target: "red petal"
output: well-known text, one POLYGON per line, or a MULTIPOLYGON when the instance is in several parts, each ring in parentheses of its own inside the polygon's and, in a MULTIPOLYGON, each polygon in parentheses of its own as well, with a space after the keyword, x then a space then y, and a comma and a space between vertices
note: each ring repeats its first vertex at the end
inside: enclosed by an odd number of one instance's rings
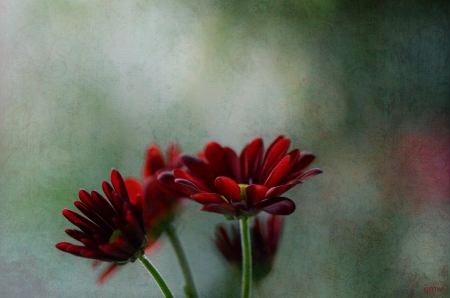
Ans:
POLYGON ((216 176, 214 174, 208 164, 205 163, 205 161, 199 158, 192 156, 186 155, 182 155, 181 158, 182 161, 193 175, 197 177, 201 177, 201 179, 205 181, 206 184, 211 184, 213 183, 216 176))
POLYGON ((259 178, 259 182, 265 181, 272 170, 285 155, 290 145, 290 139, 286 138, 283 136, 279 136, 269 147, 266 152, 264 159, 260 177, 259 178))
POLYGON ((297 179, 304 180, 306 179, 317 175, 322 173, 324 172, 320 169, 318 168, 314 168, 307 171, 300 175, 297 179))
POLYGON ((266 212, 270 214, 277 215, 288 215, 294 212, 296 208, 295 203, 291 200, 287 198, 279 197, 275 197, 277 198, 272 198, 262 201, 262 209, 266 212))
POLYGON ((203 191, 210 191, 215 188, 213 188, 211 190, 210 186, 214 187, 214 185, 206 185, 206 183, 207 181, 202 180, 189 174, 185 171, 177 169, 176 168, 173 172, 174 177, 178 179, 181 179, 186 180, 190 182, 196 186, 198 188, 203 191))
POLYGON ((136 203, 136 199, 137 195, 141 195, 142 197, 143 191, 143 186, 141 182, 141 181, 136 178, 132 177, 127 177, 129 178, 125 178, 124 181, 129 197, 130 201, 134 204, 136 203))
POLYGON ((148 147, 145 157, 145 163, 143 169, 143 174, 144 178, 148 178, 148 177, 153 175, 160 169, 165 167, 165 163, 161 152, 159 147, 157 145, 153 144, 148 147))
POLYGON ((83 203, 79 201, 75 201, 74 204, 88 219, 103 229, 104 231, 112 233, 113 229, 109 226, 109 224, 102 219, 98 214, 94 212, 88 207, 83 203))
POLYGON ((111 182, 115 190, 116 191, 124 198, 129 199, 129 197, 126 186, 120 173, 115 169, 114 168, 111 172, 111 182))
POLYGON ((181 153, 181 151, 179 147, 176 143, 170 143, 167 148, 168 163, 167 167, 172 168, 177 168, 181 165, 179 165, 181 153))
POLYGON ((223 176, 232 177, 232 173, 226 159, 226 155, 223 147, 219 144, 215 142, 209 142, 206 146, 204 152, 205 156, 208 161, 213 172, 215 176, 223 176))
POLYGON ((121 268, 120 266, 114 263, 113 264, 109 264, 106 270, 103 271, 100 275, 97 281, 100 284, 102 284, 107 280, 116 272, 121 268))
POLYGON ((300 180, 293 180, 285 184, 271 188, 268 191, 266 195, 266 197, 277 197, 279 196, 301 182, 300 180))
POLYGON ((283 222, 283 218, 278 216, 271 215, 267 222, 267 229, 265 235, 265 242, 266 242, 270 245, 270 249, 272 253, 276 252, 280 236, 283 222))
POLYGON ((226 203, 224 199, 220 196, 218 194, 212 193, 199 193, 192 196, 192 198, 197 202, 204 205, 206 204, 215 203, 219 204, 224 203, 226 203))
POLYGON ((95 209, 93 202, 93 200, 91 196, 86 190, 82 189, 81 188, 78 195, 81 201, 88 206, 93 209, 95 209))
POLYGON ((165 192, 166 192, 175 197, 185 197, 191 194, 197 192, 193 192, 189 189, 187 189, 183 186, 175 182, 175 177, 172 171, 167 171, 160 173, 157 177, 157 179, 162 186, 165 192))
POLYGON ((260 162, 262 158, 263 152, 263 142, 261 138, 255 138, 252 142, 245 146, 240 155, 240 162, 242 171, 241 174, 241 182, 247 184, 257 183, 259 176, 260 162))
POLYGON ((64 242, 60 242, 55 245, 56 248, 62 251, 78 256, 86 258, 95 259, 101 259, 99 260, 105 259, 106 256, 100 251, 96 249, 90 249, 83 246, 74 245, 70 243, 64 242))
POLYGON ((101 195, 97 192, 93 190, 91 193, 92 203, 95 207, 96 208, 92 208, 109 224, 111 224, 110 219, 115 216, 118 216, 118 214, 111 204, 101 195))
POLYGON ((288 172, 290 168, 289 166, 291 161, 291 157, 292 156, 288 155, 283 158, 271 172, 269 176, 265 182, 264 183, 265 186, 269 188, 276 186, 286 175, 288 172))
POLYGON ((154 223, 167 214, 179 201, 173 197, 166 195, 161 188, 161 184, 153 175, 146 180, 145 184, 144 196, 145 198, 143 212, 147 228, 151 229, 154 223))
POLYGON ((201 192, 205 192, 204 191, 200 189, 194 184, 190 181, 185 179, 174 179, 175 183, 179 185, 180 189, 180 191, 182 191, 186 193, 191 195, 194 194, 201 192))
POLYGON ((298 176, 302 174, 304 169, 314 161, 315 157, 315 155, 311 153, 307 152, 301 152, 300 155, 299 159, 295 165, 290 172, 290 174, 284 179, 284 183, 294 179, 297 179, 298 176))
POLYGON ((113 244, 107 243, 108 244, 100 245, 99 244, 99 249, 104 253, 111 257, 116 258, 120 261, 124 261, 128 260, 131 256, 130 254, 115 246, 113 244))
POLYGON ((307 152, 301 152, 299 160, 294 170, 296 170, 303 169, 310 165, 314 160, 315 159, 315 155, 313 153, 307 152))
POLYGON ((253 206, 249 206, 245 203, 240 201, 235 200, 231 200, 231 202, 232 206, 239 210, 244 212, 247 213, 251 213, 256 212, 256 210, 257 208, 253 206))
POLYGON ((247 203, 247 205, 251 206, 255 206, 262 200, 266 197, 266 192, 267 194, 268 189, 267 187, 262 185, 253 184, 246 187, 247 203))
POLYGON ((229 202, 233 199, 235 199, 239 201, 241 201, 240 188, 238 184, 232 179, 227 177, 217 177, 215 180, 215 185, 218 190, 219 193, 225 197, 228 201, 229 202))
POLYGON ((241 171, 239 158, 234 150, 230 149, 232 148, 225 147, 224 150, 225 158, 228 165, 232 174, 230 177, 234 179, 235 181, 240 182, 241 180, 241 171))
POLYGON ((234 207, 229 204, 225 203, 221 204, 216 204, 213 203, 205 205, 199 210, 210 212, 222 214, 224 215, 235 216, 237 215, 237 211, 234 207))
POLYGON ((73 224, 81 229, 82 231, 91 236, 93 233, 97 233, 102 235, 105 236, 109 235, 109 231, 103 229, 84 217, 77 213, 67 209, 63 209, 62 214, 73 224))

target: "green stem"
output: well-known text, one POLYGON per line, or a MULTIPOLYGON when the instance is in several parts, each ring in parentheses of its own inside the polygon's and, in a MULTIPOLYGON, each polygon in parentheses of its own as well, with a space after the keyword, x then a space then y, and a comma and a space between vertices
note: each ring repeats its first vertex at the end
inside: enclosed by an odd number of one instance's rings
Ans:
POLYGON ((250 231, 249 233, 250 227, 250 222, 251 218, 249 217, 240 219, 241 242, 242 248, 243 261, 242 266, 242 287, 241 298, 249 298, 251 295, 252 271, 252 263, 251 248, 250 231))
POLYGON ((174 249, 180 265, 186 284, 184 288, 185 293, 187 297, 192 298, 197 298, 198 296, 192 275, 188 262, 180 241, 172 225, 169 225, 165 230, 174 249))
POLYGON ((174 298, 174 297, 167 286, 163 279, 157 270, 152 264, 148 258, 143 254, 144 255, 139 256, 139 259, 143 265, 149 272, 157 283, 166 298, 174 298))

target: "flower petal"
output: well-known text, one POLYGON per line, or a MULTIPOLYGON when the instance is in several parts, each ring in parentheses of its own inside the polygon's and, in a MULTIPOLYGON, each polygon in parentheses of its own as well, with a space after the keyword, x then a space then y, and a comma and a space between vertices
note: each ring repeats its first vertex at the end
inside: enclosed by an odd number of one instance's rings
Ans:
POLYGON ((317 168, 313 168, 301 174, 298 178, 298 179, 303 180, 317 175, 323 173, 323 171, 321 169, 317 168))
POLYGON ((211 168, 215 176, 224 176, 228 177, 233 178, 233 174, 226 159, 226 155, 224 149, 221 145, 216 142, 209 142, 206 146, 204 152, 205 156, 208 161, 211 168))
POLYGON ((186 166, 192 174, 193 176, 202 178, 208 186, 212 185, 216 176, 214 174, 210 168, 208 164, 205 163, 205 161, 197 157, 193 156, 186 155, 182 155, 181 158, 182 161, 186 166))
POLYGON ((262 158, 263 152, 263 142, 261 138, 255 138, 254 140, 245 146, 240 155, 241 175, 241 180, 236 180, 241 183, 250 184, 257 183, 259 177, 260 163, 262 158))
MULTIPOLYGON (((164 191, 165 192, 175 197, 186 197, 190 195, 191 194, 199 192, 197 191, 193 191, 184 187, 184 185, 181 185, 175 182, 175 177, 172 171, 164 171, 157 176, 157 179, 162 186, 161 186, 164 191)), ((198 188, 195 186, 194 184, 195 188, 198 188)))
POLYGON ((223 177, 217 177, 215 180, 215 185, 219 193, 225 197, 228 201, 229 202, 233 199, 237 199, 235 200, 241 201, 240 188, 238 184, 232 179, 227 177, 221 176, 223 177))
POLYGON ((67 209, 63 209, 62 214, 73 224, 78 227, 85 233, 90 236, 94 235, 93 234, 93 233, 97 233, 103 235, 109 235, 109 230, 105 230, 89 220, 77 213, 67 209))
POLYGON ((157 145, 153 144, 148 147, 145 157, 145 163, 142 170, 143 170, 143 178, 147 178, 153 175, 159 170, 165 167, 165 163, 160 149, 157 145))
POLYGON ((302 182, 300 181, 302 180, 291 180, 291 181, 285 184, 280 185, 269 189, 267 193, 266 192, 266 197, 277 197, 289 190, 296 185, 302 182))
POLYGON ((253 184, 246 187, 247 203, 250 206, 255 206, 262 200, 266 197, 266 194, 268 190, 268 188, 263 185, 253 184))
POLYGON ((175 179, 174 181, 183 189, 181 190, 187 193, 194 194, 201 192, 204 192, 195 185, 195 184, 188 180, 184 179, 175 179))
POLYGON ((204 205, 212 203, 218 203, 216 204, 226 203, 226 201, 222 197, 215 193, 200 193, 192 195, 192 198, 197 202, 204 205))
POLYGON ((292 156, 288 155, 281 160, 271 172, 269 176, 264 183, 265 186, 269 188, 276 186, 286 175, 290 168, 289 166, 291 162, 291 157, 292 156))
POLYGON ((241 181, 241 171, 239 158, 236 153, 235 151, 228 147, 224 148, 225 159, 230 169, 231 173, 232 173, 230 177, 234 179, 234 180, 238 182, 241 181))
POLYGON ((203 191, 210 191, 214 189, 214 184, 210 183, 212 185, 208 185, 204 183, 208 181, 202 180, 192 175, 191 175, 185 171, 177 169, 176 169, 172 171, 175 178, 184 180, 188 181, 193 184, 199 189, 203 191))
POLYGON ((108 264, 108 266, 100 275, 97 281, 100 284, 102 284, 107 280, 120 268, 121 268, 118 264, 112 263, 114 264, 108 264))
MULTIPOLYGON (((93 210, 101 216, 104 220, 108 222, 108 224, 111 224, 109 220, 113 217, 118 215, 117 211, 111 205, 103 196, 94 190, 92 190, 90 195, 91 199, 91 203, 94 207, 93 206, 93 210)), ((84 191, 80 190, 79 194, 80 200, 84 191)))
POLYGON ((313 153, 309 152, 301 152, 298 162, 295 169, 293 170, 304 169, 308 166, 315 160, 315 156, 313 153))
POLYGON ((130 201, 134 204, 136 203, 136 199, 137 195, 141 195, 142 197, 143 191, 143 186, 141 182, 141 181, 134 177, 129 177, 124 179, 124 181, 129 197, 130 201))
POLYGON ((232 199, 231 202, 232 206, 241 211, 247 213, 252 213, 256 211, 256 208, 253 206, 248 206, 246 203, 232 199))
POLYGON ((180 166, 180 161, 181 151, 179 147, 176 143, 173 142, 168 145, 167 150, 168 162, 168 166, 171 168, 176 168, 180 166))
POLYGON ((262 184, 261 182, 265 181, 274 167, 283 159, 290 145, 290 139, 286 138, 283 136, 279 136, 269 147, 266 152, 264 159, 263 164, 261 171, 261 174, 258 181, 262 184))
POLYGON ((217 213, 230 216, 236 216, 237 214, 237 210, 231 205, 226 203, 218 204, 213 203, 205 205, 199 210, 210 212, 217 213))
POLYGON ((65 231, 67 235, 68 235, 74 239, 80 242, 83 242, 84 239, 92 239, 90 240, 94 239, 87 234, 81 231, 74 229, 66 229, 65 231))
POLYGON ((275 197, 277 198, 272 198, 265 200, 261 202, 262 206, 262 209, 266 212, 270 214, 277 215, 288 215, 294 212, 296 208, 295 203, 291 200, 287 198, 281 197, 275 197))
POLYGON ((267 222, 267 229, 264 234, 265 242, 269 244, 270 249, 271 253, 275 254, 278 245, 282 227, 283 223, 283 218, 278 216, 271 215, 267 222))
POLYGON ((297 179, 298 176, 302 174, 304 169, 314 161, 315 157, 315 155, 309 152, 301 152, 298 160, 294 166, 291 170, 289 174, 283 181, 286 182, 291 181, 289 180, 297 179))
POLYGON ((86 258, 104 260, 107 256, 101 251, 97 249, 93 249, 87 248, 84 246, 73 245, 73 244, 66 242, 60 242, 55 245, 56 248, 64 252, 65 252, 78 256, 86 258))
POLYGON ((124 198, 129 199, 129 197, 126 186, 120 173, 115 169, 114 168, 111 172, 111 182, 115 190, 118 194, 124 198))
POLYGON ((102 228, 105 232, 110 232, 111 234, 114 230, 113 228, 109 226, 107 222, 103 219, 96 213, 90 208, 83 203, 79 201, 75 201, 74 204, 87 218, 98 226, 102 228))

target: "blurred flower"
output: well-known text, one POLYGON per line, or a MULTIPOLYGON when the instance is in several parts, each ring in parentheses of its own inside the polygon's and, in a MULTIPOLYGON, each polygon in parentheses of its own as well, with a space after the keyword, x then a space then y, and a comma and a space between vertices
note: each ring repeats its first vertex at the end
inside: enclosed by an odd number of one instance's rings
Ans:
MULTIPOLYGON (((269 274, 272 267, 275 255, 277 250, 283 222, 281 217, 271 215, 267 220, 260 221, 259 217, 255 217, 254 223, 250 231, 252 245, 253 277, 255 281, 259 281, 269 274)), ((242 269, 242 252, 239 226, 232 224, 229 234, 223 225, 219 225, 217 228, 215 238, 215 243, 218 248, 227 261, 236 267, 240 270, 242 269)))
POLYGON ((132 203, 129 199, 128 193, 123 180, 120 174, 117 170, 113 169, 111 173, 111 178, 112 186, 104 180, 102 186, 108 202, 102 195, 95 191, 90 194, 83 189, 79 191, 79 195, 80 201, 75 201, 74 204, 86 217, 65 208, 62 212, 65 217, 81 230, 69 229, 65 231, 69 236, 82 243, 83 246, 76 245, 66 242, 61 242, 55 245, 60 250, 75 255, 86 258, 94 259, 122 264, 133 262, 141 255, 142 255, 147 244, 144 221, 142 215, 142 206, 139 197, 132 203))
POLYGON ((276 215, 288 215, 295 211, 295 203, 291 200, 280 195, 306 179, 323 172, 316 168, 305 171, 306 167, 311 164, 315 157, 312 153, 305 152, 295 149, 287 153, 291 140, 283 136, 278 136, 264 153, 263 142, 261 138, 256 138, 246 146, 238 157, 235 151, 227 147, 223 147, 215 142, 209 142, 199 157, 184 155, 180 158, 187 169, 176 169, 172 172, 164 172, 157 176, 159 180, 174 191, 188 193, 197 202, 204 205, 201 210, 218 213, 235 218, 243 216, 253 216, 262 210, 268 213, 276 215))
POLYGON ((398 135, 397 147, 394 153, 396 158, 399 162, 400 173, 395 173, 399 181, 399 175, 401 175, 406 184, 406 189, 411 192, 417 197, 419 201, 430 202, 435 201, 448 200, 449 194, 449 162, 450 152, 448 132, 448 128, 442 127, 435 127, 430 131, 414 131, 398 135))
MULTIPOLYGON (((180 204, 180 199, 187 196, 181 193, 165 189, 161 183, 156 179, 156 175, 162 171, 172 170, 181 167, 180 156, 180 151, 176 144, 172 143, 167 147, 167 161, 165 161, 162 153, 159 147, 155 144, 150 145, 147 150, 145 156, 145 160, 142 171, 144 179, 141 181, 133 176, 124 179, 131 203, 142 198, 142 209, 148 243, 145 253, 150 253, 156 251, 159 246, 158 240, 166 228, 173 220, 180 204)), ((98 282, 103 283, 115 273, 119 267, 117 264, 108 264, 108 266, 99 276, 98 282)), ((99 266, 101 262, 97 261, 93 263, 93 267, 99 266)))

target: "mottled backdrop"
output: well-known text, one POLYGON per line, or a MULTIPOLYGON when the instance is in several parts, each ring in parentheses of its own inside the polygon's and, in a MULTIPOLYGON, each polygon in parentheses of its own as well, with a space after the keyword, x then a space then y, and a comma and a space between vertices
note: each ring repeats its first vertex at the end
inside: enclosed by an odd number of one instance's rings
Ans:
MULTIPOLYGON (((187 153, 196 153, 211 139, 239 150, 255 136, 262 136, 267 144, 280 133, 292 139, 292 146, 318 154, 315 164, 325 171, 288 193, 297 203, 297 211, 287 218, 280 249, 273 271, 254 292, 254 297, 449 297, 449 284, 449 6, 447 1, 417 0, 393 1, 313 0, 259 1, 215 0, 45 0, 0 1, 0 297, 159 297, 159 290, 139 263, 128 265, 103 286, 96 285, 98 271, 91 269, 91 262, 59 252, 53 245, 69 239, 63 231, 72 225, 61 215, 62 208, 72 208, 79 188, 98 189, 114 166, 126 176, 140 176, 144 151, 149 143, 158 142, 163 148, 172 140, 178 141, 187 153), (442 292, 427 293, 428 287, 442 287, 442 292)), ((214 249, 212 235, 215 225, 226 220, 221 216, 197 211, 200 205, 189 202, 176 223, 202 297, 236 297, 236 292, 227 293, 231 283, 240 281, 214 249)), ((178 297, 182 297, 181 287, 183 280, 171 247, 164 238, 161 249, 150 257, 178 297)))

